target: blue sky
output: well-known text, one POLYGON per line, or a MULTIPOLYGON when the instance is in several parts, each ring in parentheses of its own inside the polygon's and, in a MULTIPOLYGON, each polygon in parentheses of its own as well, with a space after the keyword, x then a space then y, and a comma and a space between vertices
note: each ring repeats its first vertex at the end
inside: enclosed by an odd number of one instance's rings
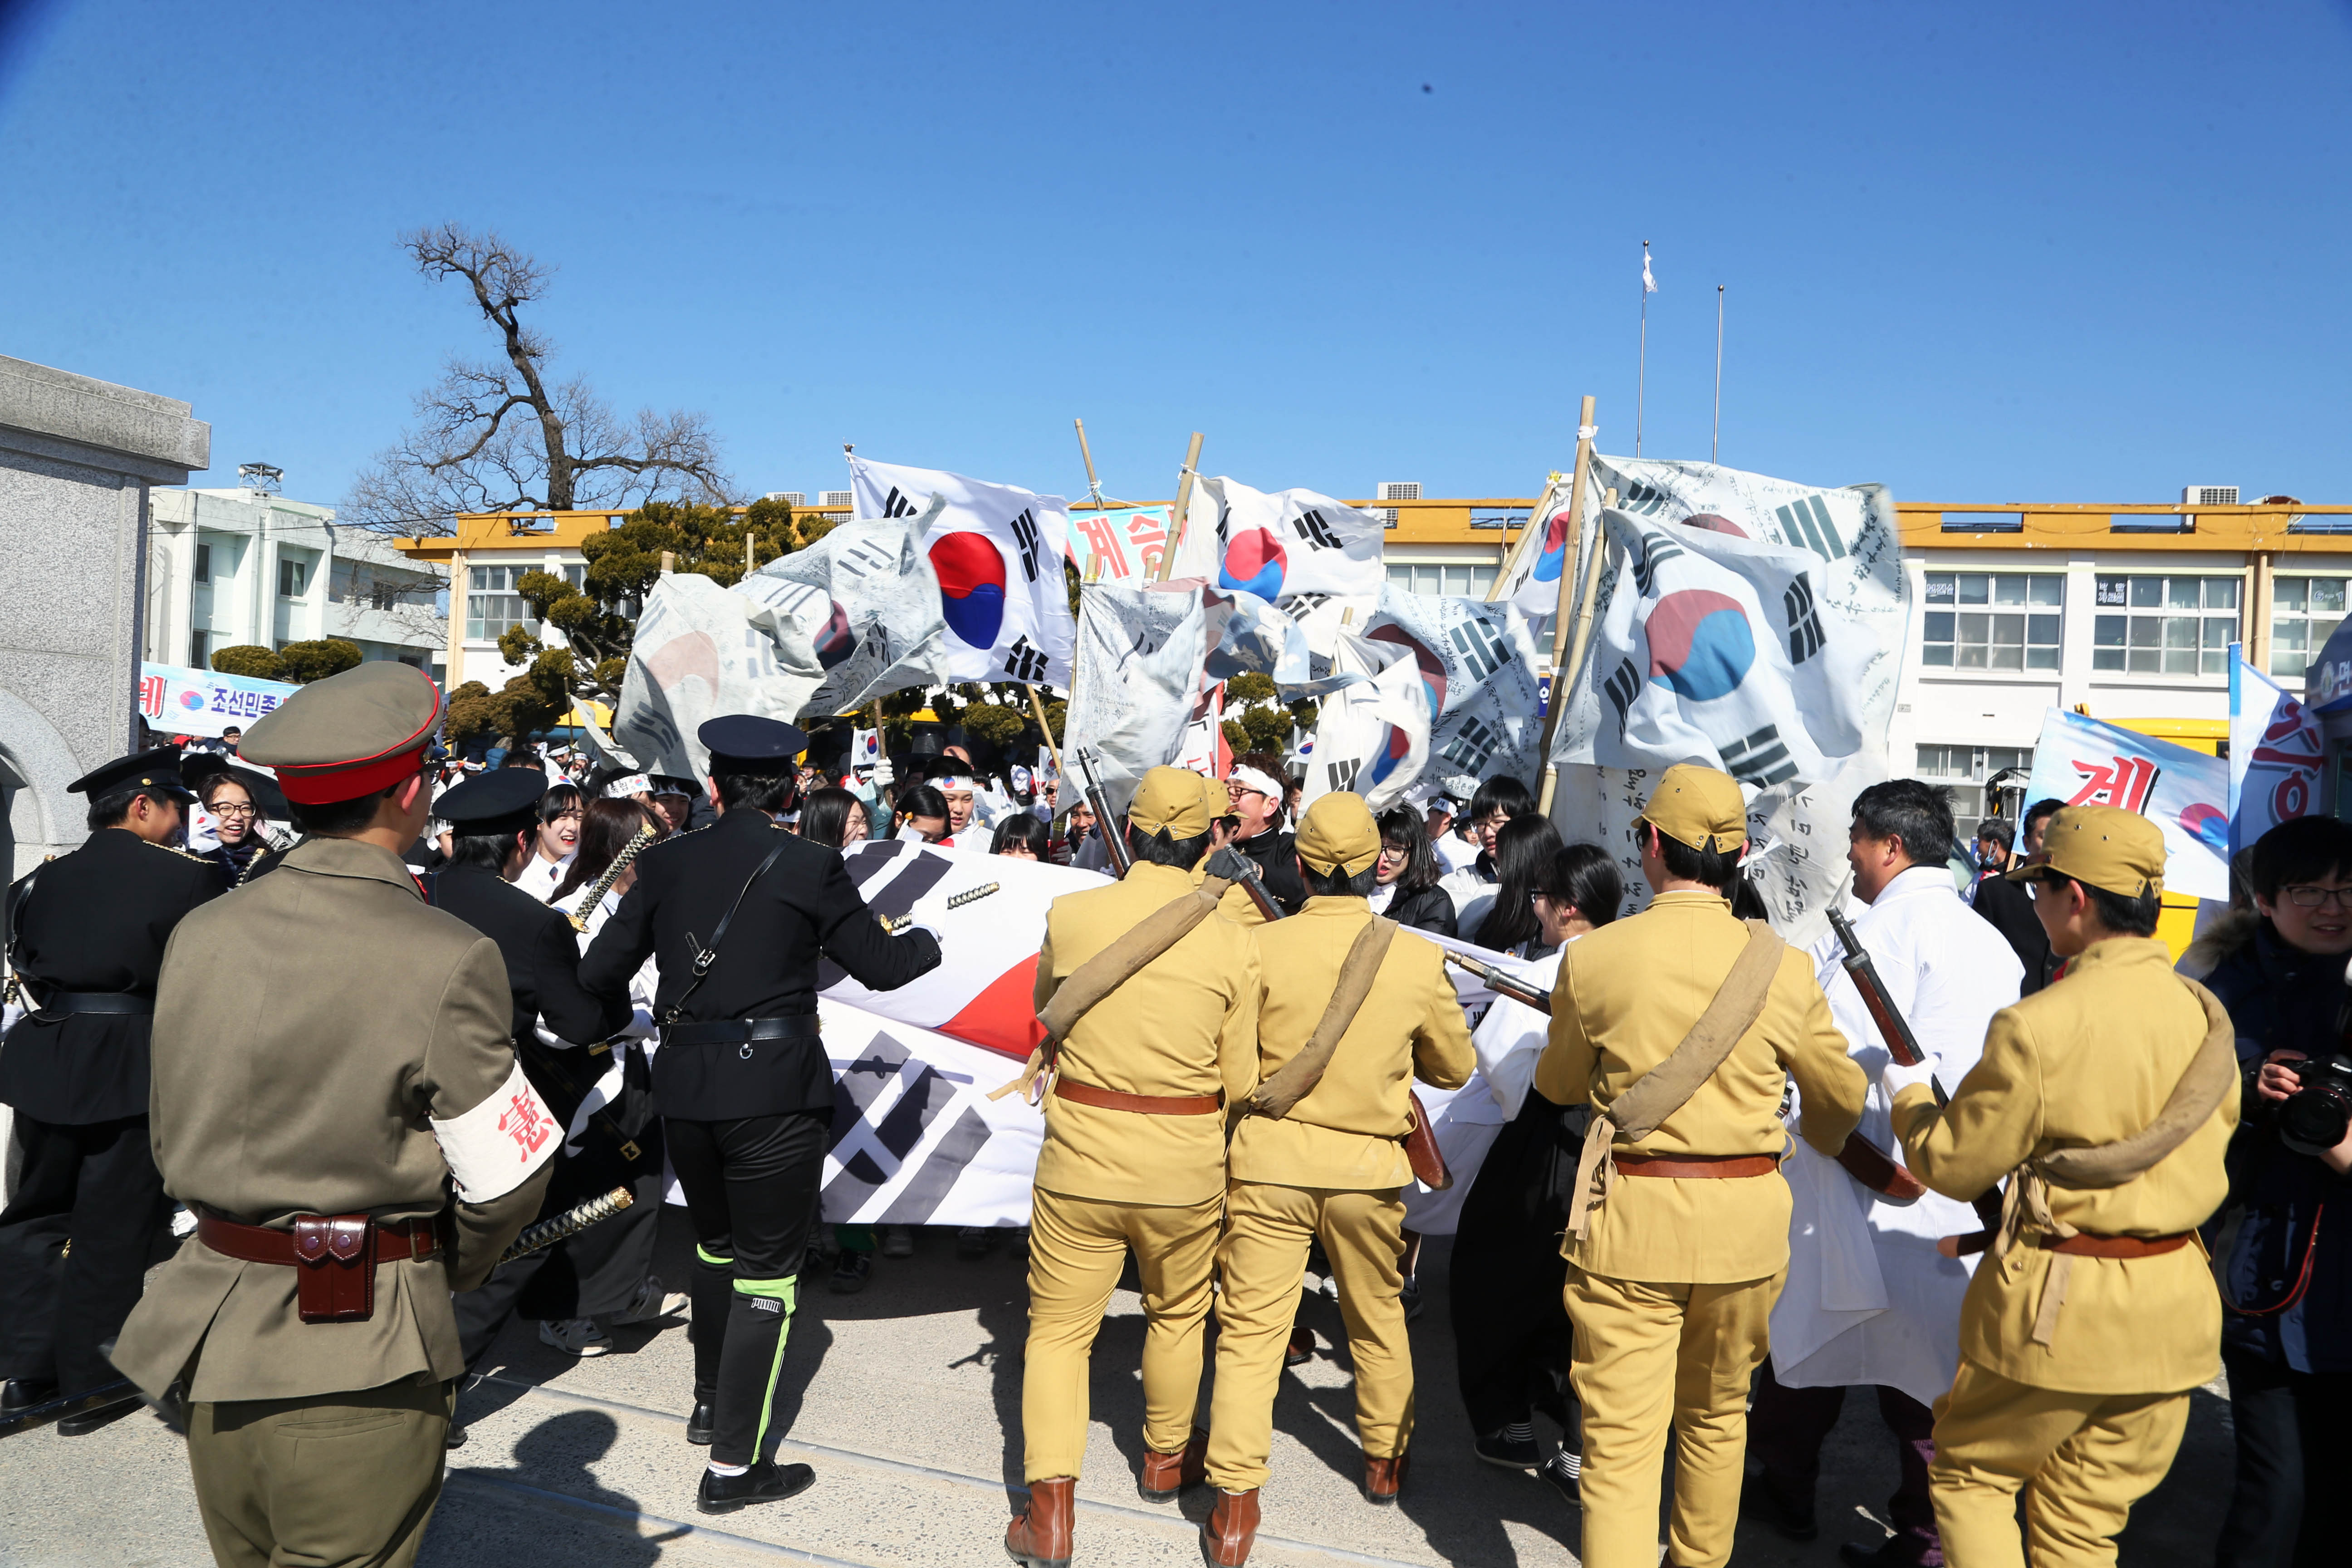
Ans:
POLYGON ((1360 496, 1380 479, 1419 479, 1430 495, 1527 494, 1570 454, 1578 394, 1598 395, 1603 450, 1633 448, 1640 242, 1654 244, 1645 454, 1706 456, 1717 282, 1728 286, 1723 460, 1813 483, 1881 479, 1912 500, 2168 500, 2190 481, 2352 503, 2345 259, 2352 251, 2352 3, 2317 0, 2261 5, 188 5, 0 0, 0 352, 188 399, 215 426, 213 484, 247 459, 280 465, 289 495, 333 503, 446 356, 490 347, 465 298, 405 268, 395 235, 442 219, 494 227, 562 269, 537 321, 614 404, 705 410, 747 490, 845 487, 839 447, 1079 496, 1085 487, 1069 419, 1083 415, 1111 494, 1166 496, 1190 430, 1206 432, 1205 470, 1360 496))

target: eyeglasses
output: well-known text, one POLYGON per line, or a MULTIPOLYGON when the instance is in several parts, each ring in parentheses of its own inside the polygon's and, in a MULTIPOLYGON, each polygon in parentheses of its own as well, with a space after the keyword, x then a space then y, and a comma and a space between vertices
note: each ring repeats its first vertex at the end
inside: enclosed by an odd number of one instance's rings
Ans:
POLYGON ((2318 909, 2333 901, 2339 909, 2352 910, 2352 886, 2332 888, 2311 885, 2291 886, 2283 889, 2289 902, 2300 909, 2318 909))
POLYGON ((234 817, 253 817, 257 816, 257 808, 249 804, 242 805, 224 805, 209 807, 214 816, 226 818, 234 817))

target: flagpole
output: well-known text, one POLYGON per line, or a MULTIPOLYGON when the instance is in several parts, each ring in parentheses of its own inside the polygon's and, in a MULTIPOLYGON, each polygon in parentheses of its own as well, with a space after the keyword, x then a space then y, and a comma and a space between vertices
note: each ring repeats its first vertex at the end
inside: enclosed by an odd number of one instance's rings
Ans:
POLYGON ((1718 322, 1713 428, 1711 438, 1710 463, 1718 461, 1724 317, 1724 286, 1718 284, 1718 322))
POLYGON ((1649 254, 1650 241, 1643 241, 1643 261, 1641 294, 1641 330, 1639 356, 1637 363, 1637 416, 1635 455, 1637 458, 1642 456, 1646 368, 1646 309, 1647 294, 1651 291, 1649 254))
MULTIPOLYGON (((1588 395, 1580 401, 1579 437, 1570 489, 1570 532, 1564 547, 1551 648, 1552 681, 1538 752, 1544 763, 1541 809, 1548 814, 1555 783, 1555 773, 1549 760, 1552 741, 1568 695, 1562 661, 1577 583, 1576 566, 1584 531, 1583 510, 1594 434, 1595 398, 1588 395)), ((1596 537, 1593 552, 1597 561, 1601 542, 1596 537)))
POLYGON ((1163 583, 1171 577, 1174 556, 1181 541, 1203 440, 1202 433, 1193 432, 1191 437, 1183 467, 1181 470, 1174 506, 1161 559, 1152 579, 1163 583))

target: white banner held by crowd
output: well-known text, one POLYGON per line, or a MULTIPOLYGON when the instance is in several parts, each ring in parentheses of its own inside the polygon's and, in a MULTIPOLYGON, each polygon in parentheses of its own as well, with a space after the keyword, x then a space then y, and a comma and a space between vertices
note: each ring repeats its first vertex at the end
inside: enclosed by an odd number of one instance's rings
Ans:
POLYGON ((1169 763, 1181 754, 1202 687, 1207 649, 1203 591, 1195 585, 1131 589, 1095 586, 1083 590, 1074 680, 1062 752, 1074 767, 1080 752, 1092 752, 1101 763, 1101 781, 1115 809, 1122 806, 1147 769, 1169 763))
POLYGON ((948 630, 950 677, 960 680, 1009 681, 1068 688, 1075 632, 1062 567, 1068 552, 1068 521, 1064 499, 938 470, 875 463, 851 455, 852 489, 859 513, 880 518, 920 513, 936 495, 946 507, 924 535, 923 547, 938 581, 942 612, 948 630))
POLYGON ((704 777, 709 753, 695 733, 703 721, 722 715, 749 714, 793 721, 824 674, 808 631, 791 616, 702 575, 673 574, 660 577, 643 603, 615 717, 613 738, 646 771, 682 777, 704 777))
POLYGON ((161 734, 217 737, 229 727, 247 728, 299 689, 299 685, 229 675, 215 671, 142 662, 137 696, 140 713, 152 730, 161 734))

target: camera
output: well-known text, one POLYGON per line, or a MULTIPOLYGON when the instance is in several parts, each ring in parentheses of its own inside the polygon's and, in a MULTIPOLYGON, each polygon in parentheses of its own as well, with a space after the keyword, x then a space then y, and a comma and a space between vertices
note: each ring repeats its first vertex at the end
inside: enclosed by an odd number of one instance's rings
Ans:
POLYGON ((2301 1087, 2277 1108, 2276 1126, 2281 1142, 2294 1152, 2317 1156, 2337 1146, 2352 1128, 2352 1058, 2340 1049, 2325 1059, 2311 1058, 2291 1063, 2301 1087))

